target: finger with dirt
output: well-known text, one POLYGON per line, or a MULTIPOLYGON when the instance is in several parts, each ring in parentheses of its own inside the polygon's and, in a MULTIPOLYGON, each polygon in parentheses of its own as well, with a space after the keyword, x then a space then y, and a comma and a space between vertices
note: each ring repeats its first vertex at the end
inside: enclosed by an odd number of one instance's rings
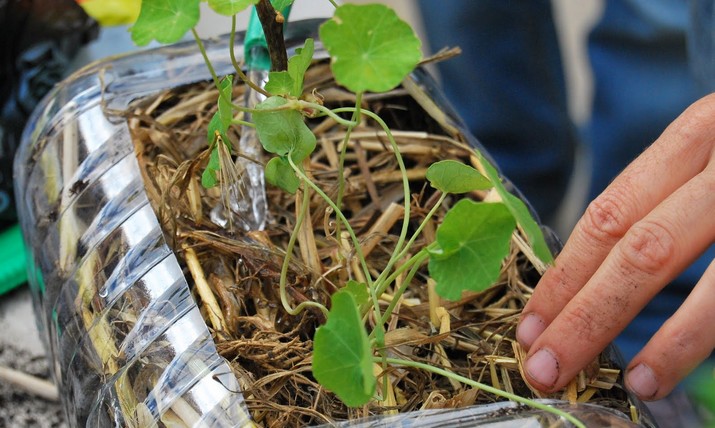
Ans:
MULTIPOLYGON (((715 236, 715 219, 711 214, 715 206, 715 165, 713 151, 715 96, 708 96, 692 105, 664 131, 660 138, 637 159, 589 206, 555 263, 545 274, 525 308, 517 332, 517 339, 528 349, 527 378, 539 389, 552 392, 563 387, 610 342, 663 287, 683 270, 712 243, 715 236)), ((672 372, 686 371, 703 351, 691 348, 686 350, 687 356, 669 362, 672 372)), ((676 343, 660 339, 647 346, 646 356, 659 352, 672 357, 676 343)), ((680 326, 693 331, 701 328, 697 316, 681 321, 680 326)), ((673 385, 661 385, 656 396, 665 395, 673 385)))

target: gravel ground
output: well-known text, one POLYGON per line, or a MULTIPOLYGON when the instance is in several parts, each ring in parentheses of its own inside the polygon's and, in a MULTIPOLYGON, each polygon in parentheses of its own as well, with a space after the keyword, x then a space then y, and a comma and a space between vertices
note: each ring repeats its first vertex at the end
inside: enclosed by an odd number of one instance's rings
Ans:
MULTIPOLYGON (((48 361, 37 330, 32 308, 30 294, 28 288, 22 288, 0 296, 0 367, 7 367, 43 379, 49 380, 50 376, 48 361)), ((0 380, 0 427, 15 428, 31 427, 36 428, 63 428, 67 426, 60 403, 35 396, 22 390, 16 386, 0 380)))

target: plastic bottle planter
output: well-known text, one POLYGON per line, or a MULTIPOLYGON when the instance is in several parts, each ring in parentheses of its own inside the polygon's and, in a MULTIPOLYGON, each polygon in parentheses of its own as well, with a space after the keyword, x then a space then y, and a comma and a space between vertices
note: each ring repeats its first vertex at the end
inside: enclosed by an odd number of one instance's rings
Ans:
MULTIPOLYGON (((125 119, 111 112, 124 110, 130 101, 173 87, 205 80, 208 76, 202 59, 192 42, 148 51, 93 64, 64 81, 44 101, 31 117, 15 165, 15 184, 20 219, 29 250, 30 278, 37 318, 48 347, 70 425, 94 427, 129 426, 164 426, 171 417, 181 426, 219 427, 249 425, 250 419, 237 381, 226 361, 218 355, 208 329, 194 301, 178 261, 167 244, 148 200, 125 119)), ((401 421, 410 426, 428 426, 441 423, 464 426, 487 425, 513 419, 515 427, 541 416, 543 412, 523 408, 506 416, 498 410, 515 406, 509 402, 451 411, 415 412, 399 416, 350 422, 350 426, 389 426, 401 421)), ((602 407, 585 405, 573 409, 582 419, 626 426, 630 423, 602 407)), ((233 70, 226 60, 227 38, 208 42, 206 46, 219 74, 233 70)), ((303 38, 315 31, 317 21, 291 23, 291 30, 303 38)), ((433 87, 429 92, 439 105, 446 105, 433 87)))

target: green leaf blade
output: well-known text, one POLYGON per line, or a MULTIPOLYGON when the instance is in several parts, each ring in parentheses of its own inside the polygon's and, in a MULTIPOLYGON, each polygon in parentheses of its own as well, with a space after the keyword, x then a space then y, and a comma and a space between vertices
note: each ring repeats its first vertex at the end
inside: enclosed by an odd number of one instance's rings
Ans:
POLYGON ((530 213, 529 209, 523 201, 516 196, 505 191, 505 194, 501 196, 508 208, 526 235, 528 240, 531 245, 535 255, 544 263, 549 264, 553 263, 553 256, 545 240, 542 229, 530 213))
POLYGON ((232 83, 233 75, 226 75, 219 83, 219 88, 220 95, 218 99, 218 112, 220 121, 222 128, 222 134, 225 134, 230 126, 233 118, 233 110, 231 104, 233 91, 232 90, 232 83))
POLYGON ((436 282, 436 291, 442 297, 449 300, 458 300, 464 291, 481 291, 489 287, 498 279, 503 259, 508 255, 510 247, 510 239, 515 227, 514 218, 504 204, 477 202, 462 198, 447 214, 437 231, 437 241, 439 249, 430 253, 430 261, 428 267, 430 274, 436 282))
POLYGON ((326 323, 317 329, 314 337, 313 374, 320 384, 332 391, 347 405, 351 407, 358 407, 367 403, 374 394, 376 386, 376 378, 372 369, 372 354, 368 337, 360 317, 356 302, 351 293, 345 290, 341 290, 332 295, 332 306, 326 323))
POLYGON ((208 163, 203 173, 202 172, 201 182, 202 186, 207 189, 215 187, 218 183, 217 172, 220 168, 220 163, 218 151, 218 146, 214 146, 210 153, 208 163))
POLYGON ((277 72, 273 71, 269 73, 269 78, 266 84, 264 89, 268 92, 273 95, 287 95, 291 93, 293 89, 294 85, 293 78, 289 75, 287 71, 279 71, 277 72))
POLYGON ((498 172, 481 153, 475 152, 479 158, 487 176, 493 184, 495 189, 521 228, 527 236, 528 241, 532 247, 536 256, 545 264, 553 264, 554 258, 545 240, 542 230, 524 203, 517 197, 508 192, 502 182, 498 172))
POLYGON ((353 280, 349 280, 345 286, 344 289, 352 295, 355 300, 357 305, 360 306, 367 304, 369 300, 369 294, 368 289, 366 284, 353 280))
POLYGON ((295 1, 293 0, 272 0, 271 3, 276 10, 278 11, 282 11, 289 6, 295 1))
POLYGON ((229 140, 228 141, 227 133, 228 127, 224 125, 219 111, 217 111, 212 117, 207 127, 207 144, 210 146, 215 145, 219 137, 226 143, 228 144, 229 140))
POLYGON ((336 79, 340 84, 357 93, 368 91, 383 92, 393 89, 415 68, 421 57, 421 43, 409 25, 400 19, 393 10, 383 5, 375 4, 360 5, 345 4, 338 7, 333 18, 322 25, 319 32, 322 41, 331 56, 331 67, 336 79))
POLYGON ((291 77, 293 81, 293 86, 289 94, 295 97, 302 96, 304 77, 305 73, 310 65, 311 64, 314 51, 314 40, 311 38, 307 38, 305 42, 303 48, 296 49, 296 54, 289 59, 287 72, 291 77))
POLYGON ((209 7, 213 10, 219 14, 226 16, 231 16, 244 10, 253 5, 257 4, 260 0, 208 0, 209 7))
POLYGON ((289 109, 271 111, 288 103, 287 99, 280 97, 270 97, 256 106, 256 111, 253 112, 253 119, 259 139, 266 151, 282 156, 290 155, 292 160, 298 165, 313 152, 316 146, 316 137, 304 122, 303 117, 298 111, 289 109))
POLYGON ((474 168, 470 166, 454 160, 443 160, 430 165, 427 171, 426 176, 432 187, 446 193, 458 194, 465 193, 476 190, 485 190, 493 187, 491 182, 474 168))
POLYGON ((138 46, 143 46, 154 40, 166 44, 174 43, 180 40, 184 35, 188 31, 198 23, 200 13, 199 0, 143 0, 139 17, 130 30, 132 39, 138 46))
POLYGON ((295 172, 287 160, 282 157, 272 157, 267 163, 264 170, 265 178, 267 182, 286 191, 294 195, 300 185, 300 181, 295 172))

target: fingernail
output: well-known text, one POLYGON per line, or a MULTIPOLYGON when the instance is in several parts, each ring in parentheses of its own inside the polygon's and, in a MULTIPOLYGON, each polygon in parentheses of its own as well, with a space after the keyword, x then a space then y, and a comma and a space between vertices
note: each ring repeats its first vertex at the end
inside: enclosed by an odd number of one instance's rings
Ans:
POLYGON ((658 390, 658 383, 654 374, 651 368, 644 364, 640 363, 628 371, 626 378, 627 387, 640 398, 645 399, 651 398, 655 396, 658 390))
POLYGON ((528 349, 545 330, 546 324, 541 316, 535 313, 529 313, 522 318, 517 327, 516 333, 516 337, 519 343, 524 347, 528 349))
POLYGON ((559 365, 557 360, 553 353, 545 348, 538 351, 527 360, 524 366, 526 371, 533 380, 543 386, 548 387, 555 385, 559 375, 559 365))

